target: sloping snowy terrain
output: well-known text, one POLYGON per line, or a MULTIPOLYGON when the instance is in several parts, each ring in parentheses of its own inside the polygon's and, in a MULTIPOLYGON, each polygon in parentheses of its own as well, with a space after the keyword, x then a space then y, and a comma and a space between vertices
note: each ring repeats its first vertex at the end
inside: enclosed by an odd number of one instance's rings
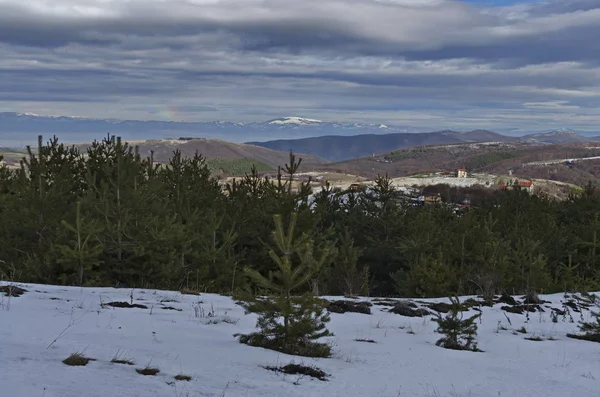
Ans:
MULTIPOLYGON (((333 314, 329 328, 333 331, 334 357, 326 359, 299 358, 240 344, 232 334, 254 330, 256 316, 247 314, 228 297, 208 294, 197 296, 172 292, 136 289, 132 290, 105 288, 73 288, 39 285, 19 284, 26 292, 20 297, 0 297, 0 395, 14 397, 101 397, 238 396, 293 397, 297 396, 408 397, 591 397, 600 395, 600 344, 566 338, 566 332, 577 332, 577 321, 590 319, 589 312, 572 312, 573 323, 567 314, 552 322, 550 306, 563 309, 564 294, 540 297, 551 302, 542 305, 544 312, 530 313, 528 322, 525 315, 508 313, 500 309, 503 304, 483 308, 478 340, 482 353, 448 350, 435 346, 437 324, 427 317, 407 317, 387 312, 388 306, 373 305, 371 315, 353 313, 333 314), (280 366, 291 362, 315 365, 331 375, 327 381, 296 375, 285 375, 267 370, 263 366, 280 366), (62 361, 76 351, 96 360, 85 366, 67 366, 62 361), (161 369, 157 376, 142 376, 135 371, 148 365, 161 369), (131 302, 148 308, 117 308, 106 305, 114 301, 131 302), (136 361, 134 366, 110 362, 115 357, 136 361), (177 374, 191 375, 191 381, 174 381, 177 374), (528 341, 525 337, 541 337, 541 341, 528 341), (377 343, 360 342, 355 339, 370 339, 377 343), (526 335, 516 331, 526 327, 526 335)), ((442 300, 417 301, 421 305, 442 300)))

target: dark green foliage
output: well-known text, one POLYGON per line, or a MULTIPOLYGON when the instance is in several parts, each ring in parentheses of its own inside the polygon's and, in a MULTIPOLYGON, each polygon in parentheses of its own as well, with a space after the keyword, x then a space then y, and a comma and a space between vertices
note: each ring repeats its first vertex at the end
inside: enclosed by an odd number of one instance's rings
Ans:
MULTIPOLYGON (((209 166, 211 161, 198 155, 187 158, 175 151, 164 167, 154 163, 153 156, 141 157, 135 147, 109 136, 82 152, 52 139, 26 151, 17 170, 0 164, 0 278, 15 281, 75 285, 151 287, 202 292, 261 294, 266 289, 246 268, 268 279, 279 270, 266 244, 275 228, 274 215, 278 213, 286 226, 294 213, 296 236, 308 235, 316 257, 324 250, 330 254, 293 295, 313 294, 423 297, 480 294, 489 303, 499 294, 552 293, 562 291, 592 291, 600 289, 600 194, 592 184, 561 202, 519 191, 499 192, 483 188, 469 192, 475 207, 457 215, 450 205, 412 206, 412 201, 400 195, 387 176, 378 177, 372 189, 348 193, 325 186, 314 195, 309 185, 293 179, 303 166, 293 153, 274 179, 262 178, 259 166, 250 168, 248 174, 222 187, 209 166)), ((448 203, 458 196, 444 186, 438 187, 448 203)), ((508 153, 495 153, 496 160, 512 156, 508 153)), ((491 157, 477 160, 482 167, 491 157)), ((296 256, 294 267, 301 262, 296 256)))
POLYGON ((468 169, 472 170, 476 170, 487 166, 503 160, 511 159, 520 157, 520 154, 516 153, 508 152, 493 152, 481 155, 471 158, 467 166, 468 169))
POLYGON ((467 318, 463 318, 463 314, 461 310, 461 303, 457 297, 451 298, 451 305, 450 312, 444 317, 438 314, 438 318, 432 320, 438 323, 437 333, 445 335, 435 343, 437 345, 448 349, 459 350, 464 350, 479 351, 476 340, 477 332, 477 325, 475 321, 482 315, 480 313, 467 318))
POLYGON ((244 305, 248 311, 260 313, 257 325, 259 332, 240 336, 240 342, 251 345, 279 351, 289 354, 312 357, 328 357, 331 353, 330 347, 316 340, 331 335, 325 325, 329 320, 329 315, 325 312, 324 303, 310 292, 299 295, 292 295, 300 288, 308 282, 320 268, 329 254, 328 249, 322 250, 319 260, 315 258, 313 241, 308 234, 296 235, 297 214, 293 213, 286 231, 280 214, 274 217, 275 229, 272 235, 275 247, 269 249, 269 254, 278 269, 270 274, 268 278, 253 270, 247 269, 249 276, 260 286, 273 294, 265 298, 251 299, 244 305))
POLYGON ((393 161, 397 161, 412 158, 418 158, 419 154, 419 150, 417 149, 404 149, 406 150, 401 150, 392 152, 385 156, 385 159, 393 161))
MULTIPOLYGON (((588 322, 582 321, 580 322, 579 329, 583 334, 578 335, 576 334, 569 334, 566 336, 576 339, 586 340, 596 342, 600 342, 600 312, 590 311, 591 315, 592 313, 593 320, 588 322)), ((598 307, 600 307, 600 302, 595 295, 591 295, 590 300, 598 307)))
POLYGON ((347 228, 340 237, 338 244, 338 253, 334 265, 331 270, 332 271, 331 278, 333 282, 331 288, 334 293, 346 296, 367 295, 369 290, 369 272, 366 266, 359 267, 358 263, 363 250, 355 246, 354 240, 347 228))

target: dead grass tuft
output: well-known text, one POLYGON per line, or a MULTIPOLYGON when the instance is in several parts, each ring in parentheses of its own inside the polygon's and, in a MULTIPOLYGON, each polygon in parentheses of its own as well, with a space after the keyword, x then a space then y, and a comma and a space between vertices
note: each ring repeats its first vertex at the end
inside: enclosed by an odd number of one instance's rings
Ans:
POLYGON ((28 291, 24 289, 16 286, 10 285, 2 285, 4 286, 0 286, 0 293, 4 293, 6 297, 7 296, 14 297, 18 297, 24 294, 24 293, 28 291))
POLYGON ((178 381, 191 381, 192 377, 188 375, 180 374, 177 375, 173 378, 178 381))
POLYGON ((322 381, 326 381, 329 375, 320 369, 316 367, 312 366, 307 366, 291 363, 284 366, 279 367, 269 366, 264 367, 264 368, 275 372, 279 372, 292 375, 296 374, 308 376, 318 379, 322 381))
POLYGON ((95 361, 95 359, 84 356, 83 353, 77 352, 75 352, 68 357, 64 360, 63 361, 64 364, 71 366, 85 366, 91 361, 95 361))
POLYGON ((161 372, 160 371, 158 368, 146 366, 145 368, 140 369, 136 369, 136 372, 141 375, 148 376, 154 376, 161 372))
POLYGON ((114 358, 110 361, 113 363, 117 364, 130 365, 130 366, 135 365, 135 362, 131 360, 114 358))

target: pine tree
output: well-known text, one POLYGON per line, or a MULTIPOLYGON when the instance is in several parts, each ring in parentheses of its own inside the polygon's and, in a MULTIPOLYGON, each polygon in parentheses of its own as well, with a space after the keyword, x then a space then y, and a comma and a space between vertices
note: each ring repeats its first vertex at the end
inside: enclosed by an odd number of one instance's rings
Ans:
POLYGON ((443 318, 438 313, 438 318, 432 320, 438 323, 438 327, 437 332, 444 335, 443 337, 436 342, 436 345, 449 349, 458 350, 463 350, 480 351, 477 346, 476 340, 477 332, 477 325, 474 321, 479 318, 482 314, 477 314, 468 318, 464 319, 462 314, 460 300, 456 297, 450 297, 451 303, 450 312, 443 318))
POLYGON ((338 254, 335 260, 335 264, 333 268, 333 272, 336 280, 339 285, 338 288, 347 296, 354 296, 358 294, 365 296, 369 293, 369 272, 366 266, 359 267, 358 262, 363 250, 355 246, 354 241, 350 234, 349 230, 346 228, 341 236, 339 243, 338 254))
POLYGON ((265 298, 249 299, 244 305, 248 311, 260 313, 257 325, 260 331, 245 335, 238 335, 240 342, 279 351, 284 353, 312 357, 328 357, 331 353, 330 346, 316 341, 321 338, 332 335, 327 329, 325 324, 329 321, 329 315, 325 313, 323 302, 308 291, 301 295, 293 294, 306 285, 328 257, 330 251, 325 247, 318 259, 315 258, 313 241, 308 234, 295 235, 297 214, 293 212, 287 229, 285 231, 281 215, 274 215, 275 229, 271 235, 276 247, 269 249, 269 256, 277 266, 277 270, 269 274, 268 278, 253 269, 247 269, 248 276, 261 287, 274 294, 265 298))
MULTIPOLYGON (((96 234, 99 230, 93 222, 88 220, 83 217, 81 209, 81 201, 76 202, 75 222, 72 224, 63 219, 61 223, 64 228, 72 234, 70 244, 62 244, 55 247, 58 251, 59 255, 56 262, 64 266, 68 269, 73 267, 77 272, 77 282, 82 287, 84 279, 84 271, 89 271, 95 266, 101 263, 100 256, 104 250, 96 239, 96 234)), ((62 273, 63 281, 66 274, 62 273)))

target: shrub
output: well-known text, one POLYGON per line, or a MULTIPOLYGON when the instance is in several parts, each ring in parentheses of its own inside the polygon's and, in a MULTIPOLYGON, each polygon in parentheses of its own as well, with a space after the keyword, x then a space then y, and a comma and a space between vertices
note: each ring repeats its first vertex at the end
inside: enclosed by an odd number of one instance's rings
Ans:
POLYGON ((316 341, 323 337, 332 335, 324 325, 331 319, 324 309, 324 302, 309 292, 296 296, 292 295, 296 290, 304 286, 315 274, 329 255, 329 248, 323 249, 320 259, 315 259, 313 255, 314 246, 313 241, 308 235, 295 236, 296 213, 291 218, 287 232, 284 228, 281 216, 277 215, 274 218, 276 228, 272 235, 277 249, 270 249, 269 254, 277 266, 277 270, 267 278, 254 270, 247 270, 248 275, 260 286, 277 294, 263 299, 249 298, 243 305, 248 311, 259 313, 257 324, 260 331, 245 335, 236 334, 240 342, 250 345, 279 351, 288 354, 312 357, 327 357, 331 355, 331 346, 316 341))
POLYGON ((433 321, 438 322, 438 327, 437 332, 445 336, 436 342, 436 345, 449 349, 458 350, 463 350, 480 351, 477 346, 476 340, 477 332, 477 325, 474 321, 481 316, 481 312, 468 318, 464 319, 461 310, 461 306, 458 297, 450 298, 451 305, 450 311, 443 319, 439 313, 433 321))
MULTIPOLYGON (((580 321, 579 330, 584 334, 567 334, 567 336, 571 338, 590 341, 595 342, 600 342, 600 312, 591 311, 592 316, 595 321, 588 322, 580 321)), ((600 304, 597 299, 595 295, 592 295, 591 301, 600 307, 600 304)))

